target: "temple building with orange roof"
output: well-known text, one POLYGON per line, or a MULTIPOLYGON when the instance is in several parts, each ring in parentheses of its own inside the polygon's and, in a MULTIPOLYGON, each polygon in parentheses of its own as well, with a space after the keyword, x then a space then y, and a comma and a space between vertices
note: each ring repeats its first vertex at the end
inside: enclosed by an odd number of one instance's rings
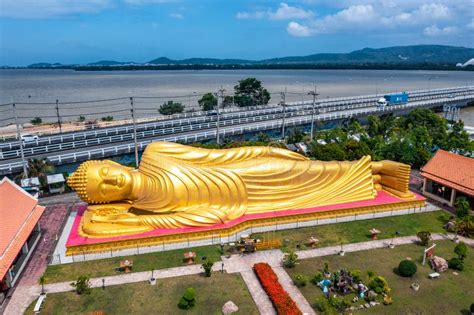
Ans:
POLYGON ((426 196, 445 204, 454 207, 456 198, 463 196, 467 198, 472 206, 474 203, 474 159, 442 150, 438 150, 436 153, 421 170, 421 174, 424 178, 423 185, 423 194, 426 196))
POLYGON ((41 229, 38 222, 46 208, 38 205, 38 200, 26 192, 5 176, 0 182, 0 304, 2 303, 9 289, 13 287, 18 280, 21 273, 28 261, 34 249, 41 238, 41 229))

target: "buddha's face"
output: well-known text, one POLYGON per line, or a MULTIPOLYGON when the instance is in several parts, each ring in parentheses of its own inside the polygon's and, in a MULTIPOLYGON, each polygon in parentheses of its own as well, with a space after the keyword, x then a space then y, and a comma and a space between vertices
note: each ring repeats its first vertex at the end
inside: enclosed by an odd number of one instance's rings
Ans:
POLYGON ((133 180, 131 172, 132 169, 110 161, 104 161, 96 164, 90 165, 87 171, 87 179, 86 190, 90 200, 97 202, 109 202, 129 199, 133 184, 133 180))

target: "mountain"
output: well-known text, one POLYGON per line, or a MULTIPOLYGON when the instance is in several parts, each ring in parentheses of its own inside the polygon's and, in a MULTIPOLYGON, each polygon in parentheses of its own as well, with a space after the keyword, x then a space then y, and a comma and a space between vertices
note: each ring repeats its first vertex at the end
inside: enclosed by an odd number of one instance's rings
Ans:
POLYGON ((233 64, 252 64, 257 62, 255 61, 239 59, 228 59, 206 58, 191 58, 179 60, 173 60, 166 57, 159 57, 148 62, 147 64, 172 65, 170 64, 177 65, 208 65, 212 64, 216 65, 233 64))
POLYGON ((222 69, 251 68, 322 68, 329 68, 372 67, 410 69, 416 64, 420 68, 426 67, 447 69, 461 65, 472 67, 470 60, 474 58, 474 48, 437 45, 412 45, 410 46, 398 46, 374 49, 375 48, 366 48, 348 53, 321 53, 304 56, 294 56, 257 60, 233 59, 203 58, 192 58, 176 60, 165 57, 156 58, 146 63, 124 62, 104 60, 83 65, 64 65, 57 63, 36 63, 28 66, 28 68, 67 68, 79 70, 99 70, 150 69, 203 69, 207 68, 212 69, 217 68, 222 69))
POLYGON ((391 63, 427 63, 442 64, 446 63, 455 64, 460 62, 462 63, 474 57, 474 49, 470 48, 438 45, 415 45, 413 46, 399 46, 376 49, 370 48, 366 48, 348 53, 330 54, 316 54, 305 56, 287 57, 262 60, 258 63, 269 64, 310 63, 391 63))

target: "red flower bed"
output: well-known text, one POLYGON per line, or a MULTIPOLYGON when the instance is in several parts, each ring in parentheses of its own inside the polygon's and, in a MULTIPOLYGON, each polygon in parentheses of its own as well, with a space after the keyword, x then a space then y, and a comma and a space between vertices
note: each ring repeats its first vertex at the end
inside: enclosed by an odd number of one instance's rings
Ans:
POLYGON ((276 310, 278 315, 301 315, 302 313, 298 308, 296 304, 288 294, 283 288, 279 282, 277 276, 272 269, 267 263, 258 263, 253 266, 254 271, 262 286, 272 302, 276 310))

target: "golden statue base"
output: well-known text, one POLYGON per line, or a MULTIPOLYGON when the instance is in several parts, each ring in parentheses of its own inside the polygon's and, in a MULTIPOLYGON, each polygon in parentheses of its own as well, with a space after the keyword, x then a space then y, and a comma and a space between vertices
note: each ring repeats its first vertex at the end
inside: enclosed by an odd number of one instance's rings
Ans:
POLYGON ((246 214, 232 221, 203 227, 190 227, 170 229, 159 229, 144 232, 136 230, 136 234, 98 238, 89 238, 80 233, 81 228, 91 217, 86 210, 86 205, 79 206, 78 213, 72 228, 66 245, 67 249, 66 255, 81 255, 93 253, 114 251, 132 248, 137 248, 138 253, 140 248, 153 246, 157 247, 155 251, 169 250, 178 248, 189 247, 233 242, 239 238, 240 234, 250 234, 254 232, 287 229, 331 223, 331 219, 346 221, 354 219, 366 219, 388 215, 396 215, 421 212, 425 206, 425 198, 418 195, 410 200, 402 199, 381 190, 375 199, 335 204, 304 209, 299 209, 252 214, 246 214))

